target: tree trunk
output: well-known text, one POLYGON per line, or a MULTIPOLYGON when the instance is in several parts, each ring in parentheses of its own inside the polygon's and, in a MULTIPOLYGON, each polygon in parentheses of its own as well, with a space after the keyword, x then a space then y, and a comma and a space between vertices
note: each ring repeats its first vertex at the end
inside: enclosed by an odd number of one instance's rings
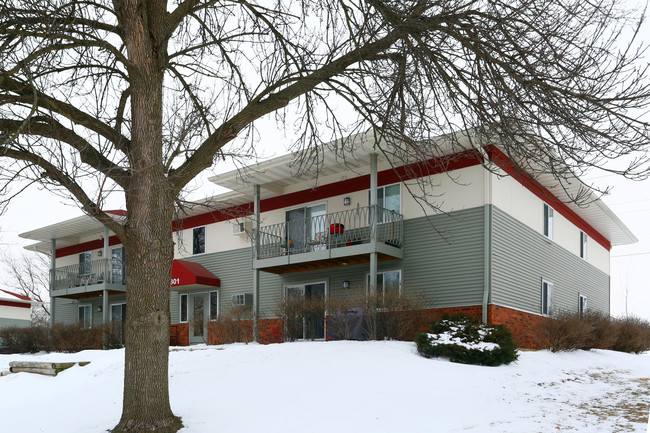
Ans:
POLYGON ((162 119, 163 93, 163 76, 166 46, 160 44, 161 36, 156 34, 163 26, 158 20, 165 16, 165 1, 140 2, 131 0, 124 0, 119 14, 131 63, 131 140, 128 157, 131 170, 129 186, 125 191, 127 218, 123 243, 126 253, 127 299, 127 311, 125 327, 125 367, 122 418, 112 432, 175 432, 182 427, 181 420, 172 413, 169 400, 168 373, 171 268, 174 252, 172 226, 175 198, 165 174, 163 162, 162 119))

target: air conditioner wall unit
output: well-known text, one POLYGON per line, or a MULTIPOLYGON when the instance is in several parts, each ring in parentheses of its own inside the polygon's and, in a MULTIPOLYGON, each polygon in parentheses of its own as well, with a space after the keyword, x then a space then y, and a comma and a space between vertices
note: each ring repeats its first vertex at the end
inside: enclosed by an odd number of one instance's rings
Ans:
POLYGON ((240 293, 232 296, 232 306, 236 307, 237 306, 252 306, 253 300, 253 295, 250 293, 240 293))
POLYGON ((233 235, 238 235, 246 233, 250 233, 252 229, 252 222, 248 221, 243 221, 241 222, 235 222, 232 227, 233 232, 233 235))

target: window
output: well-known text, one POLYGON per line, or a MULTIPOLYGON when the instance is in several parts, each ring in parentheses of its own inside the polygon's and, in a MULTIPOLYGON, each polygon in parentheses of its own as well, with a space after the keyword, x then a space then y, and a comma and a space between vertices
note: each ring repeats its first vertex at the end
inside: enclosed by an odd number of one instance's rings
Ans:
POLYGON ((586 260, 587 258, 587 244, 588 238, 587 234, 581 231, 580 232, 580 256, 581 258, 586 260))
POLYGON ((553 311, 553 283, 549 282, 545 280, 542 280, 542 290, 541 309, 541 313, 547 315, 551 315, 553 311))
POLYGON ((78 308, 78 322, 80 327, 84 329, 90 329, 92 326, 92 305, 80 305, 78 308))
POLYGON ((79 275, 83 275, 90 274, 92 271, 91 267, 92 255, 92 251, 87 251, 79 254, 79 275))
MULTIPOLYGON (((325 239, 326 233, 326 204, 320 204, 318 205, 308 206, 289 210, 285 212, 286 220, 286 241, 290 253, 298 253, 315 250, 321 250, 325 246, 319 242, 325 239)), ((332 221, 336 223, 340 221, 332 221)))
POLYGON ((110 314, 112 337, 117 342, 123 345, 124 341, 124 324, 126 317, 126 303, 119 303, 117 304, 111 304, 111 316, 110 314))
POLYGON ((544 203, 544 235, 550 239, 553 239, 554 225, 554 209, 548 205, 549 204, 544 203))
MULTIPOLYGON (((393 270, 395 271, 378 272, 377 277, 376 292, 382 304, 386 301, 386 295, 394 295, 399 296, 401 289, 401 270, 393 270)), ((370 275, 368 275, 367 279, 368 289, 370 285, 370 275)))
MULTIPOLYGON (((377 188, 377 205, 389 211, 393 211, 399 213, 401 212, 401 208, 400 183, 377 188)), ((378 222, 384 222, 386 219, 383 212, 378 213, 378 222)), ((370 205, 370 190, 368 196, 370 205)))
POLYGON ((579 294, 579 301, 578 310, 580 315, 582 315, 586 313, 587 311, 587 296, 579 294))
POLYGON ((201 227, 193 228, 193 254, 201 254, 205 253, 205 226, 201 227))
POLYGON ((209 307, 209 320, 217 320, 218 318, 218 310, 219 300, 218 291, 213 291, 209 293, 210 300, 209 307))
POLYGON ((187 322, 188 320, 188 295, 186 294, 180 294, 180 322, 187 322))
POLYGON ((119 284, 126 285, 126 280, 125 264, 124 247, 118 247, 116 248, 112 248, 111 253, 111 282, 114 284, 119 284))

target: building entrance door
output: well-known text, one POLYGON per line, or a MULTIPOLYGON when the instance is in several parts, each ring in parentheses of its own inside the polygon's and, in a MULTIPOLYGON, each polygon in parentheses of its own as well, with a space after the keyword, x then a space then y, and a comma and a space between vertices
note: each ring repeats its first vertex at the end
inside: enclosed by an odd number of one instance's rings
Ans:
POLYGON ((208 305, 209 301, 207 293, 202 293, 198 294, 189 294, 189 343, 194 344, 207 343, 208 305))

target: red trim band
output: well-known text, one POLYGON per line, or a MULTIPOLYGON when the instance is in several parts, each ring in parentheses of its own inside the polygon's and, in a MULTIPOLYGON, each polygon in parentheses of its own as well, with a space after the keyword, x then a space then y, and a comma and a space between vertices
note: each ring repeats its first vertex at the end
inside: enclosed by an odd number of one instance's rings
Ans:
MULTIPOLYGON (((611 251, 611 243, 607 239, 548 190, 519 168, 500 150, 494 144, 485 146, 488 158, 530 191, 552 207, 606 249, 611 251)), ((485 158, 476 150, 472 149, 451 155, 378 172, 378 185, 381 186, 469 167, 481 164, 485 158)), ((266 199, 260 201, 260 211, 265 212, 363 190, 370 188, 370 174, 351 179, 266 199)), ((174 231, 202 226, 250 215, 254 212, 253 202, 186 218, 172 222, 174 231)), ((59 249, 55 252, 57 258, 96 249, 103 248, 103 241, 101 239, 59 249)), ((116 236, 110 236, 109 245, 115 245, 121 243, 116 236)))
POLYGON ((609 251, 611 250, 611 242, 606 238, 565 204, 523 170, 516 166, 512 160, 494 145, 488 145, 485 148, 491 161, 492 161, 536 196, 552 207, 568 220, 609 251))

